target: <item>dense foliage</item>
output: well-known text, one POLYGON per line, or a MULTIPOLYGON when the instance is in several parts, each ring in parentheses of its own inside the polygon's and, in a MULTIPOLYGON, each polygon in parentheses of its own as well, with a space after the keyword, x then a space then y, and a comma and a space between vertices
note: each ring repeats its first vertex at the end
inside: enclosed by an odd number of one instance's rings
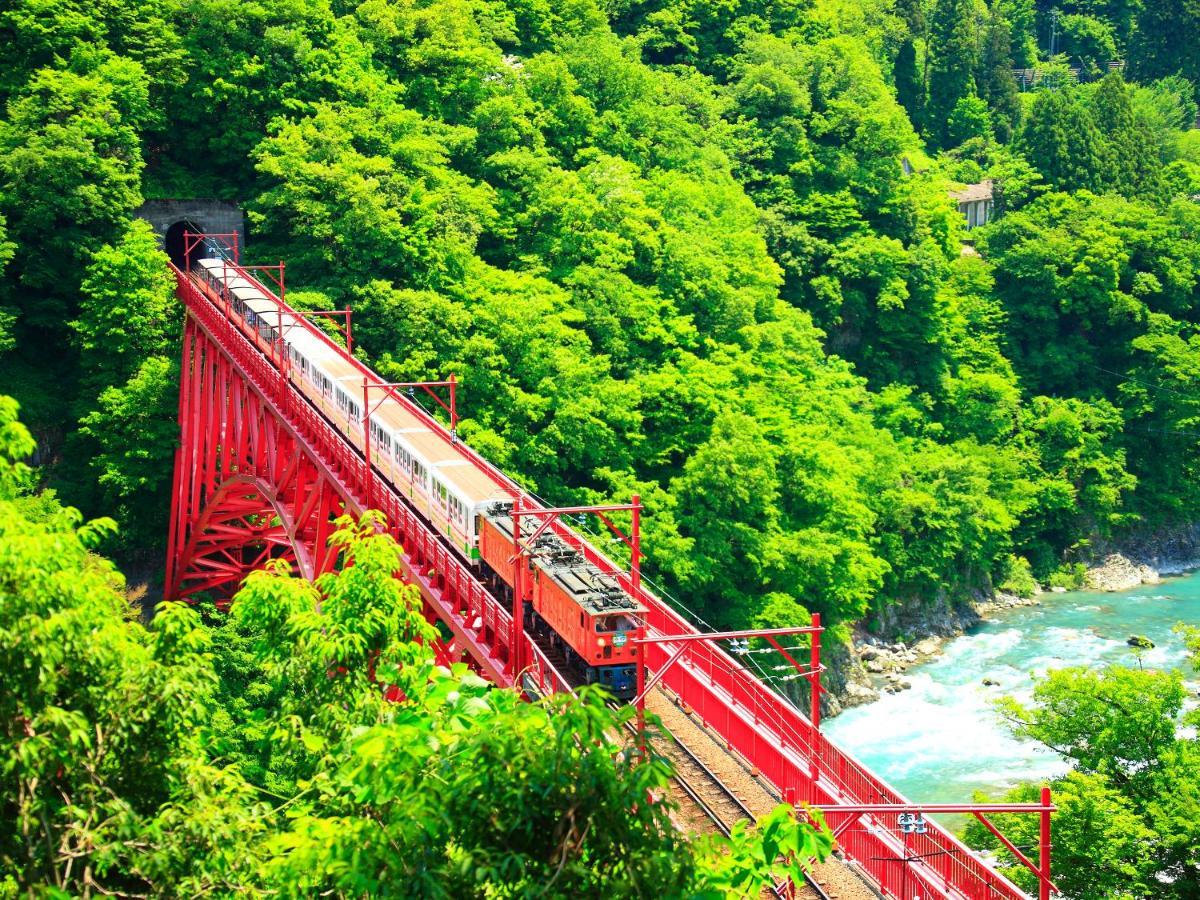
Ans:
MULTIPOLYGON (((148 631, 126 621, 119 576, 91 552, 101 541, 137 565, 161 546, 173 442, 180 320, 163 254, 133 212, 146 197, 221 197, 250 210, 252 262, 286 259, 297 305, 354 307, 359 352, 390 380, 459 376, 463 438, 532 488, 559 502, 645 498, 649 574, 715 624, 793 625, 818 611, 834 624, 896 629, 902 615, 993 590, 1073 583, 1082 560, 1136 531, 1194 524, 1200 511, 1200 130, 1200 17, 1195 0, 568 0, 59 0, 10 0, 0 7, 0 388, 19 397, 40 440, 36 472, 0 465, 0 650, 14 690, 4 693, 2 867, 22 886, 170 893, 247 890, 372 892, 381 879, 422 879, 445 888, 521 893, 521 875, 574 894, 752 885, 771 841, 800 839, 779 819, 767 844, 746 839, 725 857, 691 851, 665 826, 661 808, 632 801, 663 774, 590 749, 607 721, 592 700, 550 711, 487 692, 464 673, 436 673, 411 640, 420 633, 401 589, 370 571, 396 549, 345 526, 354 572, 308 588, 277 571, 255 576, 225 623, 169 607, 148 631), (969 235, 948 191, 986 179, 994 182, 995 222, 969 235), (479 829, 472 802, 485 794, 522 808, 521 832, 479 829), (388 707, 367 679, 370 668, 402 683, 407 702, 388 707), (123 526, 81 521, 35 481, 91 515, 112 512, 123 526), (446 767, 456 753, 504 760, 510 767, 446 767), (439 810, 430 829, 412 829, 408 808, 439 810)), ((1120 671, 1051 675, 1032 710, 1010 710, 1026 734, 1065 751, 1078 767, 1058 788, 1080 829, 1061 838, 1065 853, 1111 852, 1066 887, 1079 897, 1122 883, 1195 896, 1195 746, 1163 725, 1178 711, 1176 681, 1120 671), (1133 694, 1150 698, 1099 747, 1074 738, 1133 694)), ((0 419, 6 461, 35 452, 5 403, 0 419)))
POLYGON ((51 483, 84 510, 117 513, 129 552, 161 541, 163 485, 170 469, 177 316, 148 231, 128 218, 143 196, 220 196, 250 208, 254 259, 288 259, 297 304, 354 307, 360 352, 387 378, 460 377, 464 439, 531 487, 559 502, 645 497, 651 574, 714 623, 791 624, 807 612, 890 627, 899 612, 1037 580, 1068 582, 1095 546, 1140 529, 1195 521, 1197 299, 1200 283, 1200 156, 1193 52, 1200 33, 1189 4, 1069 3, 1058 9, 1059 54, 1047 59, 1049 6, 1029 0, 791 0, 784 2, 425 0, 402 2, 176 0, 94 4, 17 1, 0 10, 0 266, 0 371, 51 449, 51 483), (995 180, 997 220, 969 237, 947 190, 985 178, 995 180), (1029 69, 1021 93, 1012 68, 1029 69))
POLYGON ((257 896, 552 897, 757 896, 764 885, 828 853, 832 838, 796 821, 783 805, 752 831, 740 827, 729 840, 693 841, 675 829, 666 797, 669 765, 656 757, 642 763, 621 736, 632 709, 614 715, 597 694, 527 704, 516 692, 494 690, 464 668, 437 669, 422 641, 432 636, 416 591, 393 578, 401 550, 367 518, 342 521, 334 539, 346 565, 311 584, 292 576, 284 563, 250 577, 228 615, 206 625, 198 612, 182 604, 162 605, 148 628, 138 623, 122 595, 123 579, 113 566, 90 550, 114 522, 82 519, 49 495, 29 492, 30 471, 15 461, 32 451, 31 435, 15 421, 15 402, 0 396, 0 659, 6 678, 0 702, 0 895, 257 896))
MULTIPOLYGON (((1078 669, 1053 670, 1036 683, 1032 706, 1006 699, 1000 708, 1016 735, 1040 742, 1072 764, 1069 773, 1051 784, 1058 811, 1053 817, 1053 863, 1057 886, 1072 900, 1130 900, 1157 898, 1194 898, 1200 891, 1200 744, 1194 728, 1200 721, 1195 709, 1183 715, 1186 692, 1181 674, 1115 666, 1101 672, 1078 669)), ((1016 845, 1037 847, 1037 816, 1000 814, 995 821, 1016 845)), ((998 849, 1000 844, 978 822, 967 827, 967 839, 977 846, 998 849)), ((1006 800, 1026 802, 1038 800, 1039 785, 1027 784, 1008 792, 1006 800)), ((1014 862, 1005 871, 1027 890, 1037 890, 1032 875, 1014 862)), ((1200 652, 1200 640, 1192 633, 1193 650, 1200 652)))

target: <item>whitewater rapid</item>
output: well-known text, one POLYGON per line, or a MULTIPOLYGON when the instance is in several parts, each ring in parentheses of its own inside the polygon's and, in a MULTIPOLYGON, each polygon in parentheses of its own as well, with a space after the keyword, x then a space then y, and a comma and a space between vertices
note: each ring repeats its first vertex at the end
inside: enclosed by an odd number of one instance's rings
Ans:
POLYGON ((1181 638, 1171 632, 1176 623, 1200 624, 1200 576, 1195 574, 1121 593, 1074 593, 1045 595, 1040 606, 1002 610, 968 634, 947 643, 944 654, 905 673, 913 688, 848 711, 826 722, 827 734, 915 802, 967 802, 978 789, 995 794, 1022 781, 1050 778, 1066 770, 1065 764, 1051 752, 1012 737, 994 708, 995 699, 1007 694, 1027 701, 1032 695, 1033 675, 1068 666, 1102 667, 1111 663, 1138 664, 1126 641, 1130 635, 1147 635, 1157 646, 1141 656, 1146 668, 1177 668, 1184 670, 1194 699, 1200 677, 1189 667, 1181 638), (984 686, 984 678, 997 682, 996 686, 984 686))

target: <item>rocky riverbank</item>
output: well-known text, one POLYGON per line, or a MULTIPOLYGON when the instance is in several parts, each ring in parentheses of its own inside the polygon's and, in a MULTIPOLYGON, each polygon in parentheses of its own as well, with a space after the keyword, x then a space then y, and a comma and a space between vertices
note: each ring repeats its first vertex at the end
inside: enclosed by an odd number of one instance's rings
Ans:
POLYGON ((1086 587, 1098 591, 1119 591, 1131 589, 1143 584, 1157 584, 1163 577, 1180 575, 1200 569, 1200 524, 1152 531, 1128 536, 1117 545, 1103 548, 1098 562, 1089 567, 1086 577, 1086 587))
POLYGON ((1179 558, 1164 558, 1155 556, 1133 559, 1121 553, 1111 553, 1098 564, 1088 569, 1086 576, 1086 587, 1096 591, 1122 591, 1131 589, 1143 584, 1158 584, 1163 577, 1182 575, 1200 569, 1200 558, 1195 557, 1179 558))
POLYGON ((833 714, 843 709, 872 702, 885 693, 896 693, 911 688, 911 682, 904 677, 904 672, 911 667, 938 655, 947 641, 962 634, 993 611, 1014 607, 1036 605, 1041 601, 1037 597, 1025 598, 1000 592, 995 597, 956 607, 944 606, 912 617, 900 616, 889 624, 889 633, 918 636, 891 640, 859 630, 855 631, 852 649, 840 687, 828 711, 833 714))
MULTIPOLYGON (((826 714, 834 715, 843 709, 872 702, 885 693, 896 693, 912 687, 903 674, 912 666, 937 656, 947 641, 964 633, 992 611, 1041 603, 1039 594, 1028 599, 1000 592, 994 596, 956 605, 943 596, 932 603, 917 602, 890 607, 874 625, 874 634, 861 626, 856 629, 848 652, 837 654, 831 662, 826 714)), ((1084 588, 1095 591, 1123 591, 1200 569, 1200 525, 1128 536, 1118 545, 1099 548, 1100 557, 1085 573, 1084 588)), ((1061 592, 1066 589, 1056 586, 1051 592, 1061 592)))

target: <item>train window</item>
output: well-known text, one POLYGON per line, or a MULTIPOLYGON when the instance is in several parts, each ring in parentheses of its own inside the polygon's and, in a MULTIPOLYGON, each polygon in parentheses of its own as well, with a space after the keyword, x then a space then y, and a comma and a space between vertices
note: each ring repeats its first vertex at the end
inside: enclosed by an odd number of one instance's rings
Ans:
POLYGON ((386 431, 384 427, 376 421, 372 419, 371 424, 372 435, 385 450, 390 451, 392 443, 391 433, 386 431))
POLYGON ((597 617, 595 621, 595 630, 599 633, 624 632, 636 630, 639 626, 637 621, 634 617, 624 614, 614 614, 606 616, 597 617))
POLYGON ((580 615, 580 625, 581 627, 585 626, 585 616, 583 612, 581 610, 580 615))
POLYGON ((348 399, 344 393, 340 389, 335 392, 335 399, 338 407, 343 410, 347 409, 348 399))

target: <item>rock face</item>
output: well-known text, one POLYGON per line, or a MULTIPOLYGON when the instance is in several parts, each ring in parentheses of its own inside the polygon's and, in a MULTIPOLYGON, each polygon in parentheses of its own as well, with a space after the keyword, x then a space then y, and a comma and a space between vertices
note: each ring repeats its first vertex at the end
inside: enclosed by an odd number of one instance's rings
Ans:
POLYGON ((902 677, 902 673, 913 665, 938 656, 946 640, 961 634, 988 613, 998 609, 1039 604, 1038 598, 1025 598, 998 592, 993 597, 960 607, 942 601, 930 608, 915 604, 890 610, 881 635, 868 633, 860 627, 855 633, 853 646, 848 657, 835 658, 830 664, 828 688, 823 708, 827 715, 834 715, 842 709, 873 702, 883 693, 895 693, 912 688, 912 682, 902 677), (890 639, 886 636, 902 634, 925 635, 914 642, 890 639))
POLYGON ((1100 591, 1121 591, 1131 589, 1143 584, 1156 584, 1160 581, 1158 572, 1150 565, 1136 563, 1120 553, 1113 553, 1104 558, 1101 564, 1090 568, 1087 573, 1086 582, 1090 589, 1100 591))

